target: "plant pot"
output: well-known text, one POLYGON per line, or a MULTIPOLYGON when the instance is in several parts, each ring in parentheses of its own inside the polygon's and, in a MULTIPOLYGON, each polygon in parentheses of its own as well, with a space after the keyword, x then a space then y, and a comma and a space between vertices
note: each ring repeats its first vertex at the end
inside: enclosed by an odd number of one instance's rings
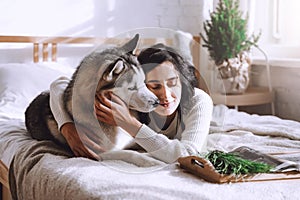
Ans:
POLYGON ((238 57, 234 58, 231 58, 225 61, 220 65, 216 66, 217 72, 217 83, 218 81, 217 88, 218 92, 229 95, 232 94, 241 94, 245 92, 249 85, 250 79, 250 75, 249 77, 251 63, 249 57, 247 53, 241 53, 238 57))

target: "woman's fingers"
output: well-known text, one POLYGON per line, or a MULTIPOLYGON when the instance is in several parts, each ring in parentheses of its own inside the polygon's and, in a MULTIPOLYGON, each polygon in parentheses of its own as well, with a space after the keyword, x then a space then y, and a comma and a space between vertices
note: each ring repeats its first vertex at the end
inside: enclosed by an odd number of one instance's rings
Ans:
POLYGON ((76 157, 84 157, 89 158, 94 160, 98 160, 99 158, 99 156, 97 154, 90 150, 86 148, 82 142, 83 141, 78 141, 76 145, 71 147, 71 148, 73 152, 76 157))
POLYGON ((98 102, 96 103, 95 104, 95 110, 97 115, 106 114, 106 115, 110 113, 111 113, 111 109, 107 107, 99 102, 98 102))
POLYGON ((97 137, 90 137, 93 138, 87 137, 93 135, 90 130, 89 130, 83 126, 77 124, 76 129, 74 125, 74 132, 73 130, 74 134, 70 138, 68 142, 75 156, 87 157, 88 158, 96 160, 99 160, 100 158, 97 153, 100 153, 106 151, 100 145, 96 143, 97 142, 97 137))
POLYGON ((102 94, 98 94, 96 95, 97 99, 95 103, 95 107, 100 111, 106 113, 111 113, 111 109, 114 108, 116 108, 121 105, 122 106, 126 106, 124 102, 117 96, 111 92, 110 92, 106 95, 108 96, 112 99, 111 100, 107 98, 107 97, 102 94))
POLYGON ((115 103, 116 103, 120 105, 125 105, 123 101, 117 96, 115 94, 111 93, 112 104, 111 102, 112 106, 114 102, 115 103))
POLYGON ((93 149, 94 152, 97 152, 101 153, 105 151, 105 149, 99 145, 101 142, 97 136, 98 135, 96 135, 92 133, 84 132, 86 133, 81 135, 81 139, 85 145, 92 149, 93 149))
POLYGON ((84 141, 89 144, 92 142, 94 142, 92 143, 99 146, 99 147, 100 151, 104 151, 104 149, 97 144, 100 143, 101 143, 101 142, 98 136, 94 132, 87 128, 82 125, 78 125, 77 127, 79 132, 83 134, 80 135, 80 139, 84 141))
POLYGON ((71 147, 72 150, 75 156, 80 157, 84 157, 95 160, 99 160, 99 156, 91 150, 86 148, 82 142, 83 141, 78 141, 80 142, 77 142, 76 146, 71 147))
POLYGON ((74 155, 77 157, 84 157, 95 160, 99 160, 101 158, 98 155, 91 150, 83 146, 82 148, 78 148, 73 151, 74 155))
MULTIPOLYGON (((95 104, 95 113, 98 120, 102 122, 106 123, 110 125, 116 125, 116 123, 114 119, 113 109, 112 108, 118 105, 113 102, 107 98, 107 97, 102 94, 98 94, 96 95, 95 104)), ((112 93, 110 91, 110 93, 106 95, 110 97, 112 93)))
POLYGON ((100 104, 101 106, 101 104, 108 108, 111 108, 111 101, 107 98, 111 98, 110 97, 112 93, 113 92, 109 92, 105 93, 97 93, 96 97, 97 97, 98 104, 100 104))
MULTIPOLYGON (((99 121, 112 125, 116 125, 115 120, 114 122, 114 117, 111 109, 107 108, 101 108, 101 110, 97 108, 95 110, 96 117, 99 121)), ((103 107, 105 106, 100 106, 103 107)))

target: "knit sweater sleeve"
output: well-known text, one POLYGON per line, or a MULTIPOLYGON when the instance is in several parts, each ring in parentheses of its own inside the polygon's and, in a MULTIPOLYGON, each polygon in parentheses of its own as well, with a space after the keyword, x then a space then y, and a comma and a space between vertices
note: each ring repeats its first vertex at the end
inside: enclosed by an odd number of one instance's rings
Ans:
POLYGON ((68 122, 72 122, 72 120, 68 113, 66 111, 64 106, 63 95, 64 91, 66 88, 70 80, 66 77, 61 77, 51 83, 50 88, 50 107, 55 119, 58 124, 58 128, 60 131, 61 126, 66 123, 68 122))
POLYGON ((192 106, 188 113, 182 116, 183 123, 185 124, 185 128, 181 133, 177 133, 179 139, 170 139, 163 134, 159 134, 154 131, 149 127, 143 124, 135 137, 135 141, 154 157, 167 163, 171 163, 176 161, 179 157, 198 154, 196 153, 203 151, 206 147, 207 135, 208 137, 210 123, 212 116, 213 103, 209 95, 203 91, 195 88, 195 94, 191 102, 192 106))

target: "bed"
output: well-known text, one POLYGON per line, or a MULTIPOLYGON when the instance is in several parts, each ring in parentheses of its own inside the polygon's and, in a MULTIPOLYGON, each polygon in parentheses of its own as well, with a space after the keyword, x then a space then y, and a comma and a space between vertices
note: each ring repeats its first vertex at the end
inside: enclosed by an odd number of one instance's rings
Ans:
MULTIPOLYGON (((59 60, 60 53, 59 49, 61 43, 65 45, 84 44, 84 48, 92 44, 120 43, 124 39, 119 39, 60 37, 38 37, 0 36, 0 42, 11 43, 30 43, 33 47, 33 55, 29 55, 33 61, 20 63, 8 61, 0 63, 0 181, 2 185, 2 195, 3 199, 95 199, 228 199, 232 200, 237 199, 299 199, 300 179, 291 179, 268 181, 247 182, 227 184, 213 184, 195 176, 180 168, 178 163, 169 164, 159 163, 155 165, 137 165, 121 160, 108 160, 99 162, 83 158, 77 158, 50 141, 37 141, 31 138, 27 132, 24 123, 24 111, 31 100, 40 92, 49 88, 50 82, 62 75, 70 77, 75 67, 59 60), (41 52, 42 60, 38 53, 41 52)), ((252 115, 229 108, 223 105, 215 105, 208 140, 208 150, 215 150, 230 151, 241 146, 247 146, 275 156, 300 163, 300 122, 282 119, 275 116, 266 116, 252 115)), ((199 64, 199 45, 183 51, 192 53, 195 65, 199 64)), ((144 38, 145 45, 159 41, 144 38)), ((173 40, 165 39, 166 44, 171 44, 173 40)), ((192 39, 199 41, 199 36, 192 39)), ((17 52, 23 49, 17 48, 17 52)), ((72 62, 78 62, 80 59, 72 62)))

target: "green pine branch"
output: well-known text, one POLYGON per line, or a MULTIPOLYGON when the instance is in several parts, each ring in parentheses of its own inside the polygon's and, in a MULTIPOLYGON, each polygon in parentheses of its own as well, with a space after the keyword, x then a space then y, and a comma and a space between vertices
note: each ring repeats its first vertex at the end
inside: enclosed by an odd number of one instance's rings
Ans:
POLYGON ((204 21, 204 27, 205 37, 201 32, 200 34, 204 42, 203 47, 207 48, 211 57, 217 65, 221 64, 225 60, 235 57, 244 51, 249 51, 251 47, 257 45, 257 43, 261 34, 256 35, 252 34, 249 38, 247 35, 247 25, 248 17, 245 19, 242 18, 242 13, 239 9, 239 0, 220 0, 215 11, 210 14, 210 20, 204 21))
POLYGON ((266 173, 270 172, 273 167, 267 164, 259 162, 257 162, 245 159, 242 158, 236 154, 223 152, 221 151, 215 150, 210 152, 204 157, 212 163, 216 170, 217 171, 221 174, 231 174, 238 175, 245 174, 266 173))

